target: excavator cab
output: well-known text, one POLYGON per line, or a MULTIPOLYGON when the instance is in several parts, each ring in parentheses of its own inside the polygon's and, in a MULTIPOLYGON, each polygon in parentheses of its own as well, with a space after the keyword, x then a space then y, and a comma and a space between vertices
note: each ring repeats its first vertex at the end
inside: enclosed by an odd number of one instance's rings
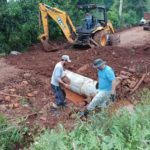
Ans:
MULTIPOLYGON (((86 4, 82 5, 79 5, 76 7, 86 13, 84 17, 81 25, 77 27, 76 31, 77 35, 77 41, 75 45, 80 45, 85 46, 87 45, 91 47, 98 46, 106 46, 108 42, 107 32, 109 34, 106 30, 107 26, 107 18, 106 9, 104 6, 93 4, 86 4)), ((108 29, 109 31, 110 33, 110 29, 108 29)), ((112 32, 114 32, 113 30, 112 32)))
POLYGON ((104 6, 93 4, 88 4, 84 5, 78 5, 77 7, 85 12, 85 18, 81 20, 84 20, 83 24, 81 25, 83 29, 88 29, 86 30, 94 28, 97 26, 105 26, 107 23, 107 19, 106 10, 104 6), (90 25, 88 28, 88 20, 90 25), (86 24, 86 28, 85 26, 86 24))

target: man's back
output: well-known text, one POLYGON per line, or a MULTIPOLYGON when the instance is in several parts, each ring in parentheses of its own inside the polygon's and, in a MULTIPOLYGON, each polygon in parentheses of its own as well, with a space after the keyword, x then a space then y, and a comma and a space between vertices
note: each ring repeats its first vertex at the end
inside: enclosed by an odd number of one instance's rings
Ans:
POLYGON ((115 76, 114 72, 112 68, 106 65, 103 70, 99 70, 98 73, 99 86, 99 90, 107 91, 111 91, 112 89, 112 81, 115 80, 115 76))
POLYGON ((59 81, 57 80, 61 79, 61 78, 63 75, 63 67, 61 63, 62 62, 60 62, 56 64, 52 75, 51 82, 52 85, 59 86, 59 81))

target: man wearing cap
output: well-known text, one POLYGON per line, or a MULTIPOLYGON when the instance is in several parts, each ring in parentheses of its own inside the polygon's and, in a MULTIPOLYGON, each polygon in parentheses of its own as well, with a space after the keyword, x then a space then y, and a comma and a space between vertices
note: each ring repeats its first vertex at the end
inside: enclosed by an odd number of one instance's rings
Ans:
POLYGON ((71 61, 68 55, 64 55, 61 57, 61 61, 56 64, 52 74, 51 81, 51 87, 53 92, 55 96, 55 105, 53 105, 53 107, 64 106, 65 104, 65 96, 63 91, 60 86, 60 84, 64 86, 65 88, 69 88, 69 85, 64 82, 63 82, 62 78, 64 77, 64 67, 68 62, 72 62, 71 61))
POLYGON ((88 105, 85 111, 83 112, 81 112, 81 116, 83 116, 87 115, 89 111, 91 111, 95 109, 95 107, 106 107, 110 100, 114 102, 115 101, 116 89, 117 83, 114 71, 113 70, 110 66, 106 65, 106 62, 101 59, 96 59, 94 62, 93 67, 97 69, 98 77, 98 92, 92 100, 88 105))

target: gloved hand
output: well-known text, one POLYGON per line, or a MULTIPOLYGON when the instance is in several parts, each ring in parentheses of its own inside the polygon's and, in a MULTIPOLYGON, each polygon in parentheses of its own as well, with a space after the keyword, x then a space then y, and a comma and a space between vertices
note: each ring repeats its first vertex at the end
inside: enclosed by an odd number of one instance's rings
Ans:
POLYGON ((115 94, 111 94, 110 97, 110 99, 113 103, 116 99, 116 95, 115 94))

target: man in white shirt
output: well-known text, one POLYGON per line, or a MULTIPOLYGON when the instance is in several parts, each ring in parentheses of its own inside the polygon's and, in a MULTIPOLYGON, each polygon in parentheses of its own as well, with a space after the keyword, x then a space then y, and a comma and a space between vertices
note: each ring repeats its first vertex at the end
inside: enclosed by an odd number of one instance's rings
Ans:
POLYGON ((55 105, 54 107, 60 106, 64 106, 66 104, 65 101, 65 95, 63 90, 61 89, 60 84, 64 86, 65 88, 69 88, 70 86, 64 82, 63 82, 62 78, 64 77, 64 67, 68 62, 72 62, 71 61, 68 55, 64 55, 61 57, 61 61, 56 64, 52 74, 51 81, 51 87, 53 92, 55 96, 55 105))

